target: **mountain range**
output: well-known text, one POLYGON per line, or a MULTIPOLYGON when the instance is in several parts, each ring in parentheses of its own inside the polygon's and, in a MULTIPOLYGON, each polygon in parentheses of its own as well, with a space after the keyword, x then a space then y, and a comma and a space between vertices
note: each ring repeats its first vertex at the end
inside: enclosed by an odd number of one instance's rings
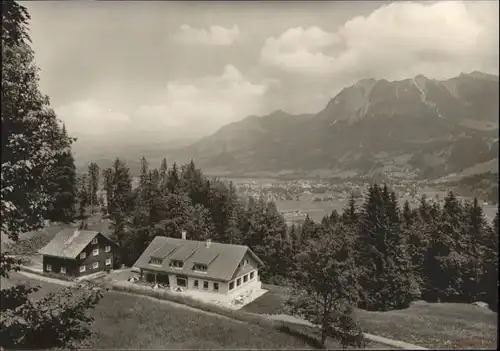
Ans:
POLYGON ((215 133, 187 146, 171 150, 168 154, 170 161, 185 162, 192 158, 197 164, 210 173, 221 175, 285 175, 310 176, 353 177, 370 176, 377 173, 399 178, 431 179, 462 171, 483 163, 498 164, 498 147, 499 81, 497 76, 475 71, 446 80, 430 79, 421 75, 400 81, 366 79, 344 89, 333 98, 321 112, 311 115, 292 115, 280 110, 263 117, 251 116, 223 127, 215 133))
MULTIPOLYGON (((167 143, 129 148, 126 159, 134 175, 138 170, 140 157, 144 155, 152 165, 159 165, 161 158, 166 155, 169 162, 185 163, 192 159, 208 174, 223 176, 271 176, 361 178, 381 175, 394 178, 433 179, 465 173, 470 174, 475 170, 486 169, 498 172, 499 115, 499 77, 476 71, 445 80, 430 79, 422 75, 399 81, 365 79, 343 89, 317 114, 293 115, 280 110, 265 116, 251 116, 224 126, 213 134, 194 142, 185 141, 179 144, 167 143)), ((111 165, 112 157, 102 156, 98 162, 102 168, 111 165)))

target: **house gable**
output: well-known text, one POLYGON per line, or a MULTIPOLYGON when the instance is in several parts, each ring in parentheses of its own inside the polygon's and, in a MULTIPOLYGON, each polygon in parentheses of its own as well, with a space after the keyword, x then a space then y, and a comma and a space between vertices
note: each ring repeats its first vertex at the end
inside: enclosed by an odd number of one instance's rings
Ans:
POLYGON ((233 280, 234 279, 241 276, 246 274, 259 268, 259 263, 255 258, 250 252, 250 250, 248 250, 242 259, 239 263, 231 279, 233 280))

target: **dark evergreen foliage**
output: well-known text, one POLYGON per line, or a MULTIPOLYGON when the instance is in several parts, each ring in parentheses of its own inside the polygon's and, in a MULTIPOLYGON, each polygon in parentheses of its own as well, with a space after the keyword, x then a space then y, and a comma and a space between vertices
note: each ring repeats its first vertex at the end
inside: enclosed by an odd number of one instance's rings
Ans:
POLYGON ((49 206, 47 216, 48 220, 66 223, 72 222, 75 216, 76 212, 75 206, 77 201, 77 192, 76 175, 74 159, 72 155, 70 145, 73 140, 68 137, 64 124, 61 131, 62 135, 62 147, 64 151, 56 155, 53 171, 49 179, 51 182, 50 190, 53 200, 49 206))
MULTIPOLYGON (((59 122, 49 104, 49 99, 38 90, 38 69, 35 64, 28 34, 29 12, 15 1, 2 1, 2 77, 1 120, 2 126, 1 231, 13 241, 18 241, 20 233, 40 229, 48 216, 51 220, 70 221, 73 216, 74 192, 74 167, 70 149, 72 141, 60 127, 59 122)), ((10 287, 2 286, 0 293, 0 349, 66 349, 74 347, 91 334, 89 327, 92 319, 85 313, 97 304, 102 295, 99 291, 76 291, 72 287, 48 295, 36 301, 29 295, 39 289, 17 285, 10 287)), ((20 260, 6 255, 2 252, 0 256, 0 276, 3 282, 10 272, 19 270, 20 260)))

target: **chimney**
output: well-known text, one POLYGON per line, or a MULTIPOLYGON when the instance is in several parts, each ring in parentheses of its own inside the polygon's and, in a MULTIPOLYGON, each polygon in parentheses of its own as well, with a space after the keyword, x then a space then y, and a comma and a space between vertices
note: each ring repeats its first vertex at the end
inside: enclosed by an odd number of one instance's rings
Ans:
POLYGON ((211 239, 206 239, 206 242, 205 247, 209 248, 211 245, 211 239))
POLYGON ((186 239, 187 235, 187 232, 184 230, 182 230, 181 234, 182 236, 180 237, 184 240, 188 240, 186 239))

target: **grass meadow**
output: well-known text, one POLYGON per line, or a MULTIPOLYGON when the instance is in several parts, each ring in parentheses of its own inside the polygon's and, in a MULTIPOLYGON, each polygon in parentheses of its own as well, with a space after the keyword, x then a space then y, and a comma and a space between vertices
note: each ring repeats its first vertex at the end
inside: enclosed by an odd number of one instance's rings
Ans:
MULTIPOLYGON (((104 293, 104 297, 90 314, 94 317, 94 322, 91 328, 96 334, 82 343, 81 348, 100 349, 314 349, 310 342, 304 341, 303 337, 290 335, 271 328, 229 319, 222 316, 209 315, 202 312, 177 307, 168 302, 145 297, 110 291, 104 293)), ((57 291, 63 288, 59 285, 31 279, 19 273, 12 273, 9 279, 2 279, 2 289, 19 283, 42 287, 39 291, 31 295, 32 300, 37 300, 48 293, 57 291)))
MULTIPOLYGON (((422 301, 416 301, 408 309, 384 312, 370 312, 362 310, 356 310, 356 316, 364 332, 410 343, 429 348, 453 348, 458 349, 497 348, 497 313, 485 308, 481 308, 470 304, 450 303, 429 303, 422 301)), ((286 298, 288 292, 285 288, 267 285, 262 288, 269 289, 268 293, 242 308, 248 312, 266 314, 284 314, 282 303, 286 298)))

